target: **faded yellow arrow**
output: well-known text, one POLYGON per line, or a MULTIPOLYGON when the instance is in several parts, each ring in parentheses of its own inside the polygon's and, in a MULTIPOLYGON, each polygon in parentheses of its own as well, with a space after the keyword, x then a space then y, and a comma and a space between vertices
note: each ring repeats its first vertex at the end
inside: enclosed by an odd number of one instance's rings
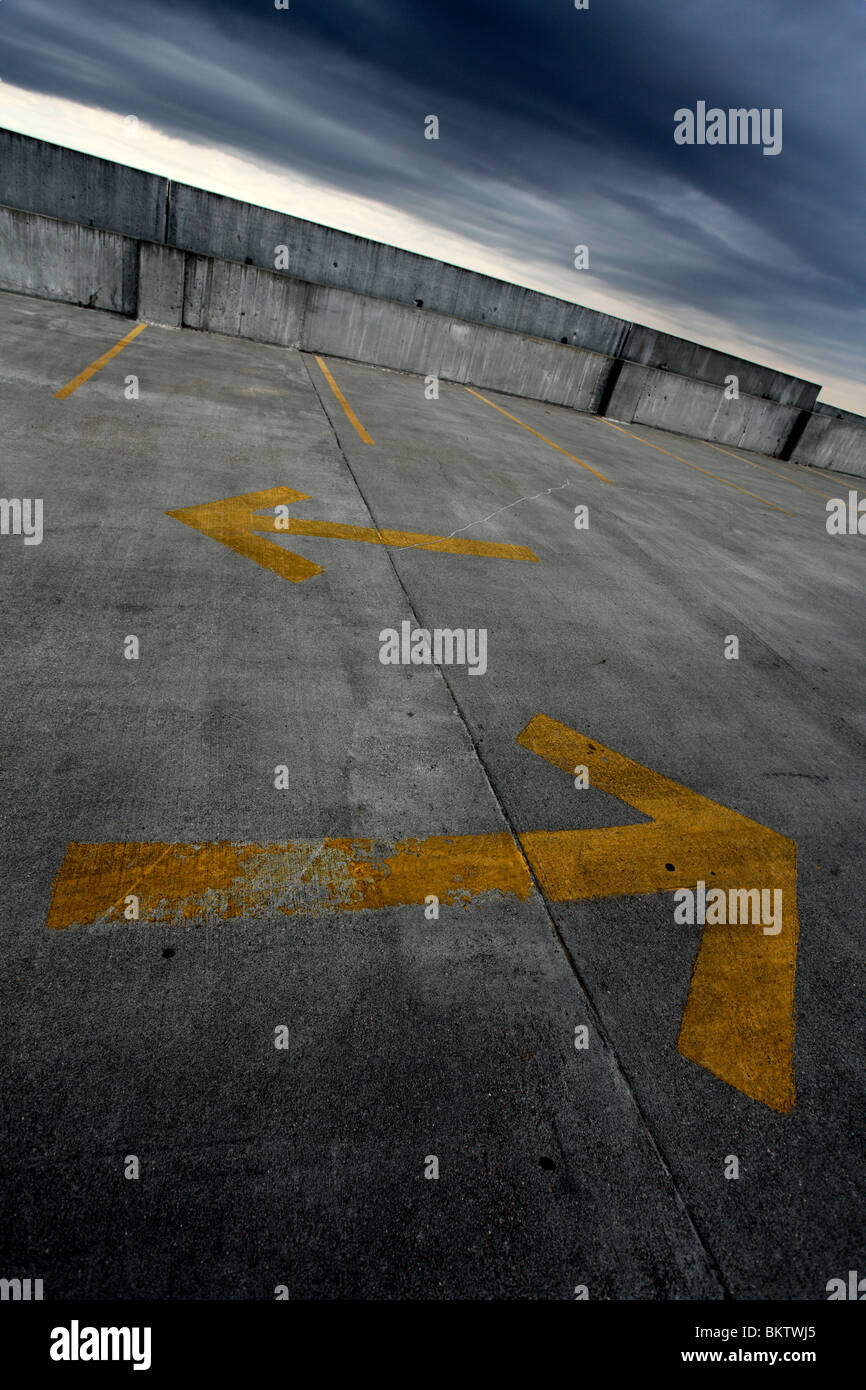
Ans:
POLYGON ((166 514, 179 520, 292 582, 301 582, 325 571, 323 567, 270 541, 264 540, 261 533, 277 536, 290 534, 384 545, 395 548, 421 549, 446 553, 537 562, 537 556, 527 547, 402 531, 364 527, 289 517, 286 524, 277 524, 278 518, 255 515, 265 510, 310 499, 310 495, 285 487, 274 488, 171 511, 166 514))
POLYGON ((533 892, 533 875, 550 902, 668 891, 703 880, 717 888, 769 886, 783 889, 783 928, 777 936, 764 935, 761 926, 704 927, 678 1040, 679 1051, 747 1095, 785 1114, 793 1105, 794 971, 797 939, 796 848, 792 841, 699 795, 541 714, 518 735, 518 743, 572 775, 577 764, 588 767, 591 783, 653 819, 649 824, 591 830, 463 835, 386 844, 368 839, 333 838, 252 845, 226 842, 70 844, 54 884, 46 926, 55 930, 103 921, 123 924, 129 895, 138 898, 138 921, 182 925, 202 918, 232 920, 263 914, 317 914, 423 904, 430 894, 445 903, 465 905, 477 894, 495 892, 527 900, 533 892))

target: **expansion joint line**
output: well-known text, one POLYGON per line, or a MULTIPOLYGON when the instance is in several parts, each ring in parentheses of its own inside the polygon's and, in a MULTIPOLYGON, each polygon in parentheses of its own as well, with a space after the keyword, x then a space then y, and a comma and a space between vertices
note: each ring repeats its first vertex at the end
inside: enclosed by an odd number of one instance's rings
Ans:
MULTIPOLYGON (((589 988, 562 935, 514 824, 492 771, 487 767, 481 750, 458 698, 443 668, 437 667, 438 673, 450 697, 502 819, 517 847, 547 919, 548 925, 580 989, 589 1016, 603 1044, 608 1050, 641 1124, 709 1266, 728 1300, 732 1295, 721 1269, 678 1184, 667 1156, 638 1097, 631 1079, 616 1050, 592 998, 589 988)), ((379 529, 370 504, 345 452, 308 367, 305 361, 305 368, 332 432, 336 445, 374 527, 379 529)), ((385 546, 389 562, 415 623, 421 625, 421 618, 401 576, 390 548, 385 546)))

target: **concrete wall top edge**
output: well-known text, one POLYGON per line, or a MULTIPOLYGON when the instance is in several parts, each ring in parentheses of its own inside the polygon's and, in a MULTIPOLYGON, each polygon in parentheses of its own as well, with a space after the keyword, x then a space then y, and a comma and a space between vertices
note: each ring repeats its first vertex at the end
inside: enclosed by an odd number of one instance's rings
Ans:
POLYGON ((866 418, 846 409, 834 406, 825 402, 817 402, 813 407, 813 413, 852 423, 866 426, 866 418))

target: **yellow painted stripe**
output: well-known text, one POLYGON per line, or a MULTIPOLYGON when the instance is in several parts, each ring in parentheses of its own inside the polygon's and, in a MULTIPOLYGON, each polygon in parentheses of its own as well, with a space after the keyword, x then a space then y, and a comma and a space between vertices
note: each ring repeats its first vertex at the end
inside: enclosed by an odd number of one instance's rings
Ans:
POLYGON ((741 493, 761 502, 765 505, 788 516, 794 515, 766 499, 680 457, 602 417, 594 416, 597 421, 608 426, 685 465, 741 493))
POLYGON ((816 472, 825 481, 835 481, 841 478, 853 476, 851 475, 840 474, 831 469, 824 469, 809 465, 794 463, 793 466, 797 467, 810 472, 816 472))
POLYGON ((829 498, 831 494, 815 489, 764 465, 755 461, 733 453, 729 450, 703 439, 701 443, 738 461, 763 470, 785 482, 804 490, 829 498))
POLYGON ((614 485, 611 480, 542 434, 472 388, 464 387, 468 392, 501 413, 556 450, 578 464, 604 482, 614 485))
MULTIPOLYGON (((504 543, 474 540, 460 537, 448 537, 390 529, 380 529, 291 517, 287 526, 275 533, 350 540, 367 543, 382 544, 397 549, 423 549, 428 551, 537 562, 538 558, 528 547, 504 543)), ((264 530, 264 518, 253 518, 253 528, 259 531, 264 530)))
POLYGON ((347 417, 365 443, 373 445, 374 441, 358 419, 336 382, 326 363, 321 356, 316 355, 316 360, 320 367, 334 394, 341 405, 347 417))
POLYGON ((119 353, 136 337, 146 328, 146 324, 140 323, 110 349, 55 393, 54 397, 58 399, 65 399, 75 391, 119 353))

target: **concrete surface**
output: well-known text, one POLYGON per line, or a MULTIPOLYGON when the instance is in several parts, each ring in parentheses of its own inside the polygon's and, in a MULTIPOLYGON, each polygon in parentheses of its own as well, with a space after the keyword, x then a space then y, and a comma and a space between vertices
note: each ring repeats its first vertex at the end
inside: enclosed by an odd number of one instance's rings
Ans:
POLYGON ((129 332, 128 318, 2 293, 5 496, 44 498, 43 544, 0 535, 4 585, 2 702, 7 714, 0 806, 5 834, 0 916, 7 1036, 0 1063, 5 1098, 2 1271, 45 1280, 45 1297, 270 1298, 281 1284, 295 1297, 571 1299, 581 1283, 592 1298, 824 1298, 827 1280, 863 1266, 862 905, 864 746, 863 537, 826 534, 825 502, 857 482, 630 424, 623 429, 564 408, 490 395, 536 434, 455 384, 426 400, 423 378, 328 358, 328 368, 374 445, 364 443, 312 357, 246 340, 150 326, 63 401, 53 395, 129 332), (515 736, 540 711, 798 844, 797 1108, 779 1115, 678 1054, 675 1043, 700 929, 673 925, 671 893, 566 903, 485 894, 428 922, 421 907, 231 922, 205 914, 180 927, 119 923, 46 931, 51 886, 70 841, 254 841, 363 835, 381 839, 633 824, 634 811, 519 748, 515 736), (537 565, 292 536, 289 544, 325 570, 295 585, 165 515, 167 511, 279 485, 311 494, 298 515, 530 546, 537 565), (402 622, 488 629, 489 670, 382 666, 378 633, 402 622), (141 640, 140 660, 123 659, 128 634, 141 640), (740 660, 723 657, 727 635, 739 635, 740 660), (739 1156, 740 1179, 724 1179, 727 1155, 739 1156), (575 506, 589 507, 589 529, 574 529, 575 506), (140 1158, 140 1179, 123 1177, 128 1154, 140 1158), (274 790, 276 764, 290 770, 288 789, 274 790), (586 1024, 590 1048, 575 1050, 574 1028, 586 1024), (428 1155, 439 1157, 439 1180, 424 1179, 428 1155))
POLYGON ((0 132, 0 204, 149 241, 164 241, 169 181, 156 175, 9 130, 0 132))
POLYGON ((173 248, 141 240, 138 244, 139 257, 138 270, 138 299, 136 312, 141 319, 167 327, 181 327, 184 319, 185 255, 173 248))

